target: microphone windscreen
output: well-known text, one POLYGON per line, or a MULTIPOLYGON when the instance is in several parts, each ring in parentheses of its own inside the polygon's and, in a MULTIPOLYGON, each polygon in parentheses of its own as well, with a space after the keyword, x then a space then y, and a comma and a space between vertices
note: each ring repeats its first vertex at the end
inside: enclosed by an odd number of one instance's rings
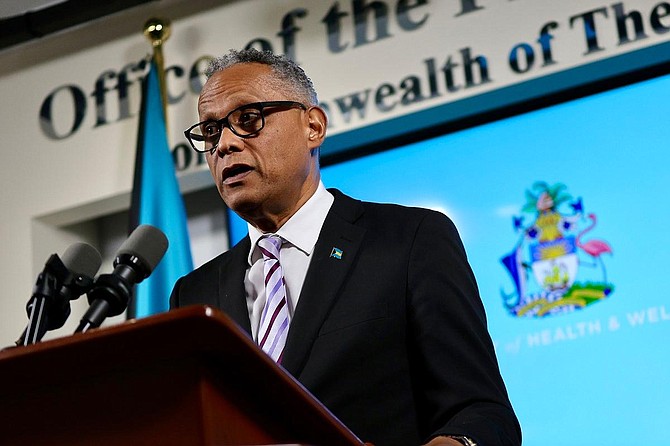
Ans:
POLYGON ((63 263, 72 273, 93 278, 97 273, 101 265, 102 261, 101 255, 95 248, 88 244, 79 242, 74 244, 67 248, 61 258, 63 263))
POLYGON ((153 271, 167 250, 168 246, 168 240, 164 233, 156 227, 149 225, 140 225, 134 230, 126 241, 122 244, 117 253, 117 258, 124 255, 137 256, 145 267, 149 269, 149 272, 153 271))

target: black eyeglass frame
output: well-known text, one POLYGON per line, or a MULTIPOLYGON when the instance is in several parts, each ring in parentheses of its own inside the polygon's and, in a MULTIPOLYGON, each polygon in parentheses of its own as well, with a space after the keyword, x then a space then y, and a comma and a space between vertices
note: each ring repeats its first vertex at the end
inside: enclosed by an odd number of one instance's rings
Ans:
POLYGON ((262 102, 249 103, 238 107, 229 112, 224 118, 217 120, 206 120, 195 124, 183 132, 189 142, 193 150, 199 153, 211 153, 218 148, 218 143, 207 149, 201 150, 197 148, 193 140, 200 141, 204 141, 204 135, 193 134, 192 130, 199 127, 204 124, 209 123, 216 123, 219 128, 219 139, 225 126, 230 129, 232 133, 241 138, 247 138, 257 135, 265 126, 265 114, 263 110, 271 107, 300 108, 307 111, 308 107, 304 104, 296 101, 264 101, 262 102), (259 128, 253 132, 241 134, 230 124, 229 117, 234 113, 244 109, 256 109, 260 114, 261 120, 261 124, 259 128))

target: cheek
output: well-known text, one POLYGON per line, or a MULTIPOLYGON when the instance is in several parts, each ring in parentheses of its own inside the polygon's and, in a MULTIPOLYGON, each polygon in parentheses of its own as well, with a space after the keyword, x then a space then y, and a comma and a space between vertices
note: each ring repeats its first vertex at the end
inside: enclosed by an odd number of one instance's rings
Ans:
POLYGON ((308 168, 308 160, 303 155, 297 147, 290 147, 284 146, 279 148, 271 157, 267 158, 267 166, 272 174, 278 178, 276 179, 285 181, 292 177, 300 177, 304 176, 304 170, 308 168))
POLYGON ((210 171, 213 175, 215 172, 215 164, 216 162, 215 157, 209 154, 206 154, 205 157, 210 171))
MULTIPOLYGON (((306 146, 304 136, 299 133, 303 129, 297 129, 292 132, 286 129, 278 128, 272 128, 272 131, 260 135, 260 138, 256 141, 254 154, 266 180, 272 183, 281 184, 293 177, 305 177, 305 171, 309 170, 310 160, 310 149, 306 146)), ((271 130, 269 127, 263 130, 271 130)))
POLYGON ((217 188, 219 188, 219 182, 217 176, 216 168, 217 162, 217 157, 212 155, 207 154, 206 156, 206 160, 210 171, 210 173, 216 184, 217 188))

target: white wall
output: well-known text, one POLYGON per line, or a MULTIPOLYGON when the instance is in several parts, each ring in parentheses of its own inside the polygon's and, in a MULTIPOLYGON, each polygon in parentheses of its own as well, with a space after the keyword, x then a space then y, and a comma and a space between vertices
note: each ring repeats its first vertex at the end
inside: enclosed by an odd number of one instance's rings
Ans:
MULTIPOLYGON (((626 10, 639 10, 644 22, 646 37, 623 44, 617 31, 614 7, 596 0, 530 0, 426 1, 388 0, 388 37, 375 39, 372 19, 368 16, 368 43, 356 45, 351 1, 297 0, 200 1, 165 0, 144 5, 67 31, 0 52, 0 129, 2 133, 0 244, 6 254, 0 257, 0 282, 5 287, 0 297, 0 346, 13 343, 27 322, 24 308, 38 272, 51 252, 62 253, 73 241, 85 241, 102 248, 107 257, 103 265, 111 269, 110 255, 122 240, 126 222, 118 215, 127 209, 132 181, 139 100, 139 74, 129 75, 129 107, 134 117, 119 121, 114 78, 106 82, 105 105, 109 124, 95 127, 96 115, 93 93, 96 80, 106 70, 118 71, 128 63, 135 63, 152 51, 141 32, 143 23, 154 14, 173 19, 172 36, 164 48, 166 63, 190 69, 201 56, 222 54, 229 48, 240 48, 256 38, 266 39, 276 52, 283 52, 282 38, 277 35, 287 14, 299 8, 305 9, 304 17, 296 17, 295 56, 314 80, 322 101, 330 106, 333 134, 467 97, 667 41, 670 33, 655 32, 650 23, 655 16, 661 27, 670 27, 670 17, 661 17, 665 10, 657 0, 628 0, 621 3, 626 10), (74 84, 86 94, 86 112, 81 127, 71 136, 58 140, 48 138, 39 126, 39 113, 44 100, 58 87, 74 84), (463 65, 463 49, 486 57, 491 81, 481 84, 476 68, 474 84, 467 87, 463 65), (511 48, 526 42, 536 52, 535 66, 524 72, 515 72, 508 63, 511 48), (373 99, 362 113, 341 111, 353 94, 374 99, 386 83, 397 91, 380 102, 392 110, 376 107, 373 99), (538 36, 543 26, 553 21, 551 47, 554 64, 542 65, 538 36), (584 14, 593 9, 600 51, 589 51, 583 28, 584 14), (400 101, 404 84, 413 80, 420 83, 425 98, 404 106, 400 101), (330 48, 324 20, 329 14, 340 15, 338 43, 341 51, 330 48), (396 5, 416 6, 405 17, 417 27, 408 31, 398 23, 396 5), (436 63, 436 94, 430 98, 426 60, 436 63), (447 91, 442 69, 451 60, 456 91, 447 91), (460 15, 464 4, 475 4, 481 8, 460 15)), ((225 228, 221 228, 222 206, 211 215, 201 209, 192 212, 190 227, 197 264, 225 248, 225 228)), ((181 130, 196 120, 196 93, 190 90, 187 78, 174 76, 168 80, 171 94, 184 96, 169 108, 170 138, 174 146, 183 140, 181 130)), ((53 125, 63 135, 73 122, 73 105, 67 94, 58 93, 53 104, 53 125)), ((197 165, 181 174, 182 192, 192 192, 211 187, 208 173, 197 165)), ((212 197, 193 199, 192 207, 211 207, 212 197)), ((70 327, 54 335, 71 333, 70 327)), ((81 298, 76 311, 86 304, 81 298)))

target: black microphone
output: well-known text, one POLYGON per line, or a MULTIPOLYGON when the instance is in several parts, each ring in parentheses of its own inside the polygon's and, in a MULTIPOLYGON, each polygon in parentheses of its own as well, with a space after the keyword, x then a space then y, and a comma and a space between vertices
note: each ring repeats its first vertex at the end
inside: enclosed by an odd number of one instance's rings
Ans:
POLYGON ((43 337, 47 330, 53 330, 62 327, 70 314, 70 301, 74 300, 89 290, 93 284, 93 279, 101 264, 102 260, 98 251, 93 247, 85 243, 75 243, 68 248, 61 258, 56 254, 51 255, 45 264, 43 271, 39 275, 33 290, 33 294, 26 307, 30 321, 16 345, 28 345, 39 341, 43 337))
POLYGON ((99 327, 106 317, 119 315, 126 309, 132 296, 132 287, 149 276, 160 261, 168 248, 168 239, 158 228, 148 225, 139 225, 119 248, 114 261, 114 271, 110 274, 99 275, 87 295, 90 306, 82 318, 76 333, 99 327))
POLYGON ((47 329, 52 330, 62 327, 66 321, 70 314, 70 301, 75 300, 83 294, 90 290, 94 282, 94 278, 100 268, 102 261, 100 253, 93 247, 85 243, 75 243, 66 250, 62 257, 62 261, 70 273, 63 280, 60 287, 58 303, 62 305, 52 307, 49 313, 49 323, 47 329))

